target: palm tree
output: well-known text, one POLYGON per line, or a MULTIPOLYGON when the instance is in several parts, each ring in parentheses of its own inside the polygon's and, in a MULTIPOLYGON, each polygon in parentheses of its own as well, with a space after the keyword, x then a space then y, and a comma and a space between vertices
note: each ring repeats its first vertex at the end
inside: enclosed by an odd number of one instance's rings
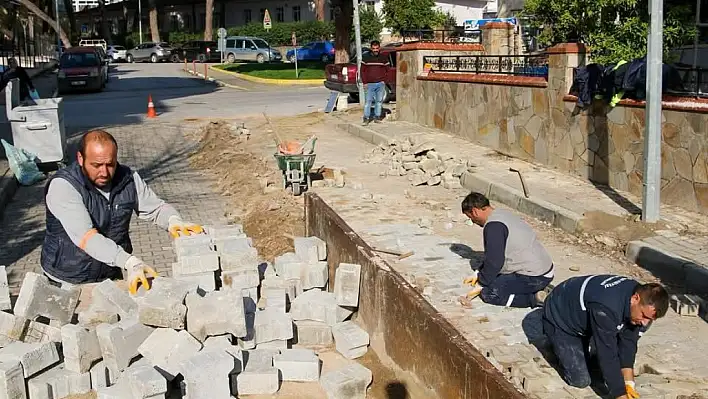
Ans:
POLYGON ((211 41, 213 36, 213 6, 214 0, 206 0, 205 22, 204 41, 211 41))
POLYGON ((149 0, 149 14, 150 24, 151 38, 153 42, 158 43, 160 42, 160 37, 158 19, 158 15, 157 4, 158 0, 149 0))

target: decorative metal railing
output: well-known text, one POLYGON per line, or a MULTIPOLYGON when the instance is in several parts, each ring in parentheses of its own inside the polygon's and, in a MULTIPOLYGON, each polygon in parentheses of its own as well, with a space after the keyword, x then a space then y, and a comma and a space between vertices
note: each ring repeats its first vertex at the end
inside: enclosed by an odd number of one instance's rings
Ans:
POLYGON ((519 76, 539 77, 548 78, 548 58, 544 55, 458 55, 456 56, 424 56, 423 61, 424 65, 430 64, 430 72, 474 73, 475 74, 497 74, 519 76))
POLYGON ((444 30, 417 29, 419 30, 405 30, 401 32, 401 35, 404 43, 421 42, 452 43, 481 43, 481 30, 475 30, 452 29, 444 30))

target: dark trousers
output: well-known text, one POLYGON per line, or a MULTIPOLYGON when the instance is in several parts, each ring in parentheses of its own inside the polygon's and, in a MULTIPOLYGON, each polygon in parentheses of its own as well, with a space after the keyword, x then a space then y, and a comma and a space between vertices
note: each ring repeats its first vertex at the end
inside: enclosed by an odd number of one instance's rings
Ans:
POLYGON ((552 277, 536 276, 528 276, 514 273, 512 274, 500 274, 491 284, 484 286, 480 294, 480 298, 486 303, 496 305, 523 308, 535 306, 534 294, 539 291, 543 290, 552 281, 552 277))
POLYGON ((543 320, 543 329, 544 333, 550 342, 559 363, 561 377, 568 384, 575 387, 582 388, 589 386, 592 380, 588 365, 589 353, 589 341, 587 338, 570 335, 557 328, 544 317, 543 320))

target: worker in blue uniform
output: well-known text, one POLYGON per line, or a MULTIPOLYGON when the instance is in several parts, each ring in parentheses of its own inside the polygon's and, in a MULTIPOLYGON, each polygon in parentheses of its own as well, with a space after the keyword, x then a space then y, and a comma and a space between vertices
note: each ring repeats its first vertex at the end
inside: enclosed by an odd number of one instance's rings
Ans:
POLYGON ((569 278, 554 288, 545 300, 543 318, 543 329, 559 362, 561 376, 569 385, 582 388, 592 384, 587 362, 592 348, 609 393, 609 397, 616 398, 635 399, 639 397, 635 387, 633 370, 638 340, 653 321, 666 315, 669 303, 668 292, 659 284, 653 283, 643 284, 626 277, 614 275, 594 275, 569 278))

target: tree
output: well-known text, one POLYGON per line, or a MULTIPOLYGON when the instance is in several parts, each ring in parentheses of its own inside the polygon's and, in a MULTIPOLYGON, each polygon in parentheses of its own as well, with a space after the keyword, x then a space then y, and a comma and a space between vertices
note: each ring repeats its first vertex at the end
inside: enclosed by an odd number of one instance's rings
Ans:
MULTIPOLYGON (((46 23, 55 31, 57 31, 57 22, 30 0, 18 0, 19 3, 32 13, 41 19, 46 23)), ((65 31, 59 25, 58 33, 63 44, 66 49, 72 47, 71 42, 65 31)))
MULTIPOLYGON (((361 35, 362 43, 368 43, 374 40, 380 40, 380 33, 383 28, 383 24, 381 16, 372 8, 365 6, 361 6, 359 9, 361 35)), ((350 39, 354 41, 354 31, 352 28, 350 39)))
MULTIPOLYGON (((589 1, 567 0, 526 0, 523 15, 528 17, 531 26, 540 29, 539 42, 547 46, 565 42, 575 42, 587 44, 591 48, 593 61, 600 63, 612 63, 622 60, 630 60, 645 56, 649 26, 648 0, 603 0, 589 1)), ((663 41, 665 54, 672 49, 691 42, 695 33, 693 4, 689 2, 678 0, 664 0, 664 24, 663 41)))
POLYGON ((159 30, 158 17, 157 4, 158 0, 149 0, 149 16, 150 24, 151 40, 156 43, 160 43, 160 35, 159 30))
POLYGON ((384 4, 382 10, 385 26, 392 29, 396 33, 411 29, 429 29, 443 26, 447 18, 446 14, 438 10, 434 0, 384 0, 384 4))
POLYGON ((112 42, 111 38, 111 34, 109 28, 106 18, 105 6, 106 0, 98 0, 99 5, 100 21, 100 29, 101 35, 106 42, 110 43, 112 42))
POLYGON ((349 62, 350 57, 349 54, 351 39, 350 41, 350 34, 353 24, 353 2, 349 0, 332 0, 332 6, 335 7, 335 63, 344 63, 349 62))
POLYGON ((206 0, 205 20, 205 24, 204 41, 211 41, 213 36, 213 8, 214 0, 206 0))
POLYGON ((315 7, 316 17, 318 21, 324 21, 325 19, 325 4, 326 0, 315 0, 315 7))

